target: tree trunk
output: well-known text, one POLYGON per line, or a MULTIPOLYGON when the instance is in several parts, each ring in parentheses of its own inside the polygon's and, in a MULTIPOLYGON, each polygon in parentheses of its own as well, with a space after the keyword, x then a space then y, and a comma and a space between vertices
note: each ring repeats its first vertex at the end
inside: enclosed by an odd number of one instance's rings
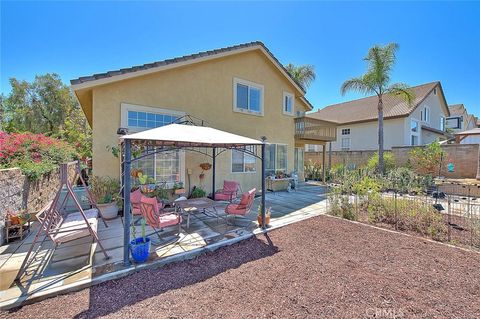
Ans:
POLYGON ((383 175, 385 173, 384 166, 384 132, 383 105, 382 96, 379 96, 378 107, 378 169, 379 173, 383 175))

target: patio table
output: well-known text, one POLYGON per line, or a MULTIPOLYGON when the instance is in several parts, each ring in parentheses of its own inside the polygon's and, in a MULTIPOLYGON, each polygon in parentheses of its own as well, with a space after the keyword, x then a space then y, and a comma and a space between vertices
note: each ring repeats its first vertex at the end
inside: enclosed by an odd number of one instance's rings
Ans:
POLYGON ((205 198, 194 198, 175 202, 175 206, 179 208, 182 214, 187 216, 187 229, 189 228, 190 222, 190 215, 191 215, 197 212, 201 212, 210 217, 207 212, 211 212, 218 220, 219 216, 216 210, 216 206, 219 204, 213 200, 209 198, 203 197, 205 198))

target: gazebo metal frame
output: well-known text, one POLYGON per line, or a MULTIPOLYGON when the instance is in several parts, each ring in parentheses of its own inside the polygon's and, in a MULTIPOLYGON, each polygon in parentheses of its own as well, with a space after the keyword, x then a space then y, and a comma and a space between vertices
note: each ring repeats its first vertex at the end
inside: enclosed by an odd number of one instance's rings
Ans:
MULTIPOLYGON (((262 229, 266 230, 265 217, 265 199, 266 187, 265 183, 266 173, 265 155, 266 145, 266 137, 262 137, 257 143, 211 143, 213 144, 181 141, 170 141, 166 142, 159 139, 143 140, 137 140, 133 138, 129 138, 129 135, 124 135, 120 137, 122 150, 122 189, 124 201, 123 211, 124 223, 124 242, 123 261, 126 267, 130 264, 129 252, 130 240, 131 206, 129 193, 132 185, 131 178, 131 167, 132 163, 146 157, 161 153, 181 150, 195 152, 208 156, 212 159, 212 195, 214 196, 215 192, 216 166, 216 159, 219 155, 228 150, 238 150, 261 160, 261 188, 262 186, 261 199, 262 229), (147 150, 140 156, 132 158, 132 145, 151 146, 155 148, 151 151, 147 150), (248 150, 246 146, 256 146, 254 151, 248 150), (261 152, 260 157, 258 154, 257 146, 261 146, 261 152), (212 149, 211 153, 199 149, 212 149)), ((181 124, 191 126, 200 126, 204 127, 205 121, 187 115, 176 120, 173 124, 181 124), (199 125, 195 121, 201 121, 199 125)))

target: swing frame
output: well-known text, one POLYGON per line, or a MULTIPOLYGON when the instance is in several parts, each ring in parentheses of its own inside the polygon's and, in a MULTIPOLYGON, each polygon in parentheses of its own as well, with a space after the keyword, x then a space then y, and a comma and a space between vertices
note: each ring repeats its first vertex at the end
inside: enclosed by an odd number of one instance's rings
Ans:
POLYGON ((86 193, 92 209, 96 209, 98 214, 97 218, 100 217, 107 228, 108 226, 98 206, 84 180, 81 173, 80 161, 65 163, 60 165, 60 185, 53 200, 43 209, 37 214, 37 218, 41 223, 33 241, 15 279, 18 283, 22 276, 35 257, 47 237, 55 243, 53 250, 54 252, 59 244, 90 236, 98 243, 106 259, 110 258, 102 244, 98 236, 98 230, 94 230, 90 224, 84 210, 75 195, 73 189, 72 185, 68 178, 68 171, 70 166, 75 165, 75 173, 73 181, 80 180, 81 186, 85 187, 86 193), (87 226, 80 228, 74 225, 72 230, 67 227, 61 228, 67 216, 64 211, 68 197, 71 197, 80 214, 87 226), (62 241, 55 240, 55 236, 60 233, 73 232, 82 232, 87 229, 89 234, 80 237, 62 241), (33 248, 38 241, 42 233, 46 234, 35 253, 33 253, 33 248), (67 192, 60 205, 58 206, 60 195, 65 185, 67 192))

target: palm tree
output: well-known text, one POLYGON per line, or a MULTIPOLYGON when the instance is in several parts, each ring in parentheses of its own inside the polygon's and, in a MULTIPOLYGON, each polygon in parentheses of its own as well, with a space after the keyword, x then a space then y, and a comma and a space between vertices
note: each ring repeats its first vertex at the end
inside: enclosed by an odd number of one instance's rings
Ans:
POLYGON ((286 68, 286 69, 293 79, 302 86, 302 88, 306 90, 315 79, 316 76, 314 68, 315 69, 313 65, 304 65, 296 66, 290 63, 284 67, 286 68))
POLYGON ((404 100, 411 106, 414 99, 414 94, 408 85, 403 83, 398 83, 390 84, 390 74, 396 61, 396 52, 399 47, 395 42, 384 46, 375 46, 369 49, 368 55, 363 59, 368 63, 368 68, 366 73, 359 77, 350 79, 344 82, 341 87, 341 94, 344 95, 349 91, 356 91, 368 95, 378 95, 378 171, 384 175, 384 136, 383 101, 383 97, 388 94, 396 96, 404 100))

